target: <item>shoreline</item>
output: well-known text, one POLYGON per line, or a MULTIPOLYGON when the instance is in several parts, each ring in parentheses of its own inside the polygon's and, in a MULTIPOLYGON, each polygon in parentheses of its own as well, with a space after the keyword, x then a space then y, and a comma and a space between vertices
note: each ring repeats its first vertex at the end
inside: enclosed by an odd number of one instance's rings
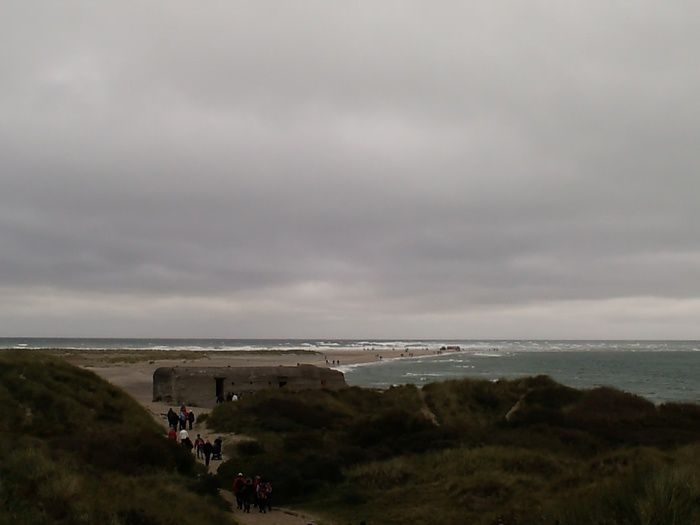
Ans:
POLYGON ((118 350, 32 349, 8 350, 49 354, 64 359, 70 363, 93 372, 126 392, 153 413, 160 413, 164 404, 152 402, 153 382, 153 372, 160 367, 244 367, 267 366, 295 366, 301 364, 307 364, 335 369, 344 372, 348 368, 390 362, 400 359, 416 359, 440 354, 440 350, 427 348, 413 349, 397 348, 344 349, 312 350, 303 349, 285 350, 251 350, 235 351, 213 350, 140 350, 122 349, 118 350))

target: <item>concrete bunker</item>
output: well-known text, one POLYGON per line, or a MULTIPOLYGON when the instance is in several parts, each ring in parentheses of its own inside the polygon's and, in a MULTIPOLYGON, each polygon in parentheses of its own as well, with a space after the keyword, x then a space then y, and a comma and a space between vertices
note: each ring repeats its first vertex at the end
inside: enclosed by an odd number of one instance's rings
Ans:
POLYGON ((227 367, 160 367, 153 373, 153 401, 208 407, 214 406, 218 399, 224 399, 229 395, 234 393, 240 396, 267 389, 286 389, 291 390, 324 389, 336 390, 347 386, 343 374, 338 371, 312 365, 299 365, 293 366, 227 367))

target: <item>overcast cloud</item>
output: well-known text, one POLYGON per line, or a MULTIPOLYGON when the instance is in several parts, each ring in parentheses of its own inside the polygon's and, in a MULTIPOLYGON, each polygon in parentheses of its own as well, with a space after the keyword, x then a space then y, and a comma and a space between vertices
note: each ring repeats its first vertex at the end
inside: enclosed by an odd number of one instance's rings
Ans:
POLYGON ((0 14, 0 336, 26 336, 606 338, 700 338, 700 102, 700 3, 655 1, 301 2, 63 2, 3 1, 0 14))

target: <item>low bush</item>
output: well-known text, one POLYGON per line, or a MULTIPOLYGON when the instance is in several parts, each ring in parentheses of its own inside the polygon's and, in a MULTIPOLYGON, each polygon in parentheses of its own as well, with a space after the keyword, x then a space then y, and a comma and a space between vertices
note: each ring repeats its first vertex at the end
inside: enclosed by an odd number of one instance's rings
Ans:
POLYGON ((78 524, 109 523, 117 525, 145 524, 160 525, 171 522, 175 515, 179 524, 211 523, 216 524, 232 523, 214 486, 219 482, 196 467, 191 454, 165 437, 151 416, 133 400, 95 375, 48 356, 29 352, 5 352, 0 352, 0 405, 7 416, 0 419, 0 524, 78 524))
POLYGON ((234 429, 255 437, 255 441, 237 446, 217 474, 225 487, 237 472, 272 478, 276 503, 298 503, 344 522, 370 522, 386 524, 451 524, 515 525, 569 523, 631 524, 695 523, 691 521, 657 521, 662 512, 679 520, 695 519, 696 505, 700 498, 696 482, 686 474, 657 474, 677 467, 678 446, 700 441, 700 407, 673 404, 657 407, 642 398, 607 388, 580 391, 559 385, 546 376, 505 381, 460 380, 426 385, 421 392, 415 387, 392 388, 383 392, 351 388, 336 392, 265 392, 214 409, 209 424, 218 431, 234 429), (576 506, 579 498, 591 504, 576 506))

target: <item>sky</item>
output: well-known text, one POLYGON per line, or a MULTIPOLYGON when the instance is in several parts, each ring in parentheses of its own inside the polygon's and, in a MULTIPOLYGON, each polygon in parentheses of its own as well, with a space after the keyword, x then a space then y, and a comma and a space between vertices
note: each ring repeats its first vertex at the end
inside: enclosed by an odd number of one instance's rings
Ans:
POLYGON ((6 1, 0 7, 0 336, 347 338, 569 338, 700 339, 700 66, 700 4, 693 1, 392 1, 102 1, 6 1))

